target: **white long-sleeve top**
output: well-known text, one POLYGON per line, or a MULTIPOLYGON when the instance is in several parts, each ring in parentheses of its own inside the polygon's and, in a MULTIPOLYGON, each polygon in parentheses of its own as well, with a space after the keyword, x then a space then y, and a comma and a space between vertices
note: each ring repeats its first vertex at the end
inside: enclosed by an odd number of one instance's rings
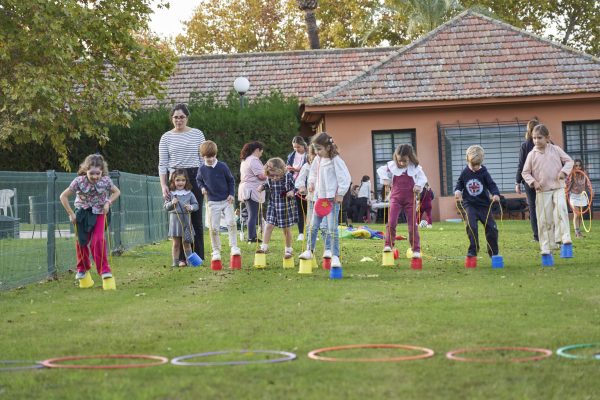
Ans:
POLYGON ((348 169, 345 163, 340 156, 336 156, 332 159, 328 158, 322 158, 318 155, 312 162, 309 174, 308 183, 309 187, 314 184, 314 200, 321 198, 333 198, 337 195, 342 196, 348 191, 351 183, 351 177, 348 169))
POLYGON ((371 190, 371 182, 369 181, 364 181, 366 182, 361 182, 358 192, 357 197, 360 198, 367 198, 369 203, 370 202, 372 201, 371 190))
POLYGON ((304 163, 301 168, 295 181, 295 188, 297 189, 306 188, 307 186, 308 177, 310 170, 311 164, 305 163, 304 163))
POLYGON ((377 174, 380 179, 380 182, 382 185, 384 180, 392 181, 393 176, 399 176, 406 172, 414 181, 416 186, 421 187, 421 190, 427 182, 427 178, 421 166, 416 166, 410 162, 406 168, 401 168, 397 165, 396 161, 392 160, 377 169, 377 174))

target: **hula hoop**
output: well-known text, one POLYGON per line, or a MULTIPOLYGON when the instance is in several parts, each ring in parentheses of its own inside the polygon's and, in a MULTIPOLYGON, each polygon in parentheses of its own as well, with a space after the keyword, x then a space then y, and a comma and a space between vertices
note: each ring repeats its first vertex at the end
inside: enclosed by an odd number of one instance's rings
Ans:
POLYGON ((4 367, 0 368, 0 372, 7 371, 29 370, 30 369, 40 369, 45 367, 38 362, 18 360, 0 360, 0 365, 24 364, 26 364, 34 363, 33 365, 29 365, 14 367, 4 367))
POLYGON ((544 349, 540 348, 518 347, 504 346, 506 347, 492 347, 472 348, 468 348, 449 351, 446 355, 447 358, 452 360, 464 362, 498 363, 499 362, 518 362, 537 361, 549 357, 553 354, 552 350, 544 349), (521 351, 541 354, 535 356, 516 358, 510 358, 506 360, 501 360, 486 358, 469 358, 456 356, 459 354, 470 352, 497 351, 497 350, 516 351, 521 351))
POLYGON ((360 344, 356 345, 335 346, 313 350, 308 353, 308 357, 314 360, 334 362, 391 362, 406 361, 424 359, 432 357, 436 353, 432 350, 427 348, 415 346, 394 344, 360 344), (424 353, 411 356, 406 356, 383 358, 346 358, 324 357, 319 355, 319 353, 344 350, 349 349, 356 349, 359 348, 397 348, 411 350, 418 350, 424 353))
POLYGON ((600 343, 592 343, 590 344, 580 344, 570 345, 559 348, 556 352, 557 355, 567 358, 572 359, 591 359, 600 360, 600 353, 595 354, 591 356, 583 356, 575 355, 567 353, 568 351, 576 349, 587 348, 600 347, 600 343))
POLYGON ((109 355, 87 356, 71 356, 48 359, 40 362, 42 365, 49 368, 59 368, 82 369, 116 369, 137 368, 141 368, 162 365, 168 363, 168 358, 150 355, 129 355, 126 354, 122 355, 109 355), (134 364, 97 365, 85 365, 63 364, 56 364, 60 362, 74 360, 86 360, 88 359, 144 359, 155 360, 159 361, 154 363, 134 364))
POLYGON ((259 364, 270 364, 291 361, 297 358, 296 354, 284 351, 266 350, 227 350, 223 351, 208 352, 188 355, 186 355, 174 358, 171 360, 171 364, 179 366, 219 366, 236 365, 259 364), (232 354, 230 353, 249 354, 256 353, 281 355, 285 356, 281 358, 262 360, 236 361, 210 362, 188 362, 182 361, 192 358, 214 356, 212 355, 232 354))

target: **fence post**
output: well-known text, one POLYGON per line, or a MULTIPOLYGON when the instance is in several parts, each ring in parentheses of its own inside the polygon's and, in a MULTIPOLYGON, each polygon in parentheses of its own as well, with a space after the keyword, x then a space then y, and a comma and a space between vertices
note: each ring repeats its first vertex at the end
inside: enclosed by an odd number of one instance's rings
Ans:
POLYGON ((46 170, 47 178, 47 265, 48 279, 57 279, 58 275, 56 263, 56 250, 55 227, 56 209, 55 211, 56 203, 56 188, 55 188, 57 177, 55 170, 46 170))
MULTIPOLYGON (((124 215, 123 208, 123 193, 117 200, 116 208, 118 210, 116 213, 113 207, 112 212, 111 224, 113 227, 113 253, 118 254, 121 252, 123 247, 121 233, 123 230, 124 223, 123 222, 124 215)), ((115 170, 110 172, 110 176, 116 186, 120 189, 120 171, 115 170)))

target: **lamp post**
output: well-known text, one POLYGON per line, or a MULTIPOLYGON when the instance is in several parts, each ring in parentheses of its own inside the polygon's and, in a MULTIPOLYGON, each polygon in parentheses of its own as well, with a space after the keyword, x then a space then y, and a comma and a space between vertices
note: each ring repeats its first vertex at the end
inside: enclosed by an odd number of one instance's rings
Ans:
POLYGON ((240 108, 244 108, 244 101, 243 97, 245 93, 249 90, 250 83, 247 78, 243 77, 239 77, 235 79, 234 84, 234 88, 239 95, 240 97, 240 108))

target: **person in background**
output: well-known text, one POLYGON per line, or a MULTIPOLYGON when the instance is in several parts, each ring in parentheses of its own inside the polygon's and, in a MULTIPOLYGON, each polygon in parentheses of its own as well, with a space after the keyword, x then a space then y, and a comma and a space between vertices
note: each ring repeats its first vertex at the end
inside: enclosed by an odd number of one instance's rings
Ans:
POLYGON ((539 125, 539 121, 535 119, 528 122, 525 136, 525 140, 521 145, 520 149, 519 162, 516 175, 515 184, 515 189, 516 193, 521 194, 521 185, 524 185, 529 211, 529 216, 531 227, 533 234, 533 240, 537 242, 539 241, 538 232, 538 227, 536 211, 536 191, 524 182, 522 175, 522 173, 525 161, 528 155, 534 147, 532 136, 532 132, 535 126, 539 125))
POLYGON ((360 223, 366 222, 367 218, 367 213, 369 212, 369 208, 372 202, 371 193, 371 187, 370 176, 364 175, 361 180, 358 191, 357 196, 357 211, 354 219, 360 223))
MULTIPOLYGON (((256 226, 259 216, 259 205, 265 201, 265 193, 258 190, 267 178, 264 172, 264 167, 260 159, 264 150, 264 145, 258 141, 254 141, 245 144, 240 152, 240 158, 241 162, 240 169, 240 182, 238 190, 238 201, 244 202, 248 217, 248 243, 262 242, 257 236, 256 226)), ((262 215, 260 217, 262 224, 262 215)))
MULTIPOLYGON (((292 146, 294 151, 289 154, 287 158, 286 168, 292 175, 294 182, 298 179, 299 174, 303 166, 307 161, 307 144, 302 136, 295 136, 292 141, 292 146)), ((306 210, 307 205, 306 200, 299 196, 295 197, 297 211, 299 209, 298 218, 298 229, 299 233, 296 241, 300 241, 304 240, 304 230, 305 220, 303 212, 300 210, 306 210)))
POLYGON ((574 166, 567 182, 567 189, 569 193, 569 202, 573 211, 573 221, 575 232, 575 238, 582 238, 583 236, 580 229, 582 220, 585 212, 581 211, 589 205, 589 199, 586 190, 586 183, 589 179, 586 172, 581 159, 574 159, 574 166))
POLYGON ((432 202, 434 198, 434 194, 431 188, 428 183, 424 187, 423 191, 420 197, 419 215, 420 225, 418 225, 422 228, 432 228, 432 202))

